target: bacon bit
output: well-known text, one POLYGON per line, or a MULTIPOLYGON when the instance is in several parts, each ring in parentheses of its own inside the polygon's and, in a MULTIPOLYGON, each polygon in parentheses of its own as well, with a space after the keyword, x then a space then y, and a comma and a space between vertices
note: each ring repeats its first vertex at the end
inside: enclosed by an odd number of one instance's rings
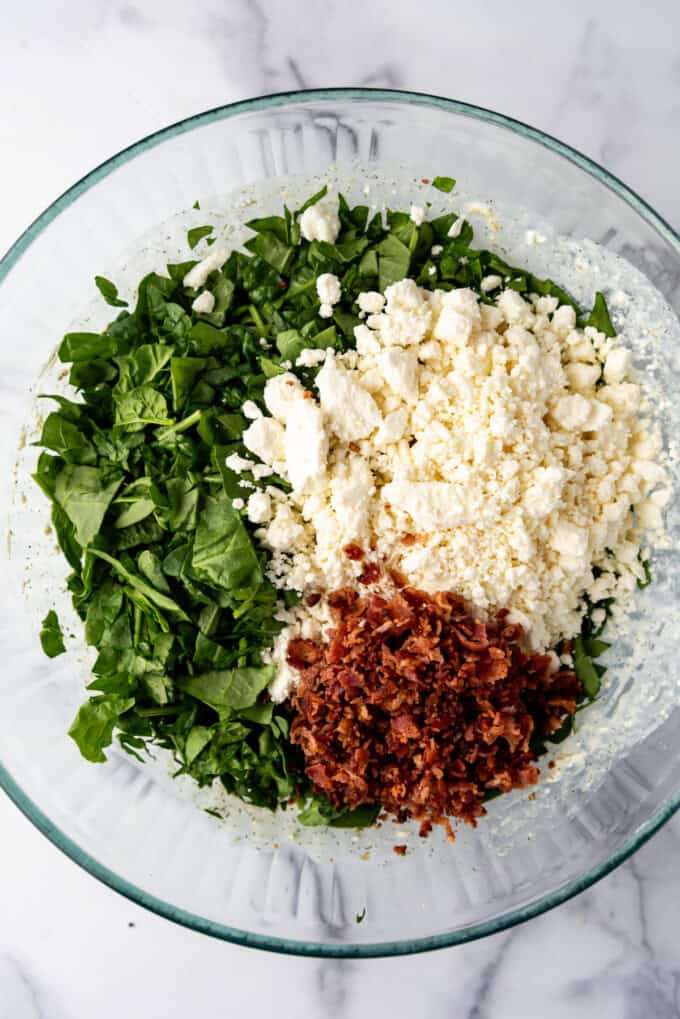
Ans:
POLYGON ((303 398, 309 400, 309 399, 313 399, 313 395, 311 391, 307 390, 304 390, 303 394, 303 398))
POLYGON ((381 577, 381 571, 379 566, 375 563, 367 563, 362 572, 358 578, 358 582, 364 585, 369 585, 374 583, 381 577))
POLYGON ((321 599, 321 593, 311 593, 305 598, 305 602, 308 607, 313 607, 317 605, 321 599))
POLYGON ((288 284, 285 280, 281 279, 279 279, 277 283, 277 286, 281 289, 287 289, 288 285, 288 284))
POLYGON ((393 848, 393 852, 398 855, 402 857, 406 855, 407 851, 407 847, 404 843, 400 845, 395 845, 393 848))
POLYGON ((408 581, 405 575, 400 571, 396 569, 391 569, 389 573, 390 578, 397 588, 404 588, 408 586, 408 581))
POLYGON ((548 763, 548 768, 552 770, 555 766, 555 762, 556 761, 552 760, 548 763))
POLYGON ((349 442, 348 444, 348 448, 353 452, 358 453, 360 448, 355 442, 349 442))
POLYGON ((430 183, 430 179, 428 178, 421 178, 422 183, 427 185, 428 184, 430 183))
POLYGON ((407 547, 411 547, 417 543, 418 539, 416 535, 411 533, 408 533, 401 537, 401 544, 407 547))
POLYGON ((363 559, 364 555, 363 549, 357 543, 350 543, 343 547, 343 554, 349 559, 353 561, 359 561, 363 559))
POLYGON ((551 675, 548 655, 529 655, 521 649, 522 627, 508 624, 504 611, 484 624, 469 615, 461 598, 445 591, 432 594, 405 587, 389 598, 376 593, 361 596, 349 587, 332 592, 328 598, 336 626, 326 642, 298 639, 289 642, 287 661, 301 672, 301 680, 293 695, 292 741, 301 747, 309 780, 337 807, 352 809, 362 804, 376 804, 403 823, 410 818, 420 822, 420 835, 425 838, 434 824, 443 826, 450 841, 456 838, 448 818, 458 817, 473 825, 485 813, 484 798, 489 787, 504 791, 533 785, 539 777, 530 737, 551 733, 574 708, 582 688, 573 671, 563 669, 551 675))

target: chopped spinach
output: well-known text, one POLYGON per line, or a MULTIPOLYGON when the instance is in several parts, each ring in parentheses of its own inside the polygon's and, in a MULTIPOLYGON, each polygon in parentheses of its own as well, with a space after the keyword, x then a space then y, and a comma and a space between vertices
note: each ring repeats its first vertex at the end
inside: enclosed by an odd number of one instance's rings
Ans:
POLYGON ((40 636, 41 645, 44 652, 48 657, 53 658, 65 652, 66 649, 64 643, 63 635, 57 614, 54 610, 50 610, 45 617, 43 621, 40 636))
POLYGON ((189 229, 187 233, 187 240, 189 247, 193 250, 202 239, 211 235, 213 231, 213 227, 209 225, 205 225, 189 229))
POLYGON ((95 278, 95 283, 101 294, 104 298, 107 304, 114 307, 127 307, 129 303, 119 298, 117 287, 111 281, 104 277, 97 275, 95 278))
POLYGON ((435 176, 432 182, 432 186, 445 193, 450 193, 455 186, 456 182, 455 178, 444 176, 435 176))

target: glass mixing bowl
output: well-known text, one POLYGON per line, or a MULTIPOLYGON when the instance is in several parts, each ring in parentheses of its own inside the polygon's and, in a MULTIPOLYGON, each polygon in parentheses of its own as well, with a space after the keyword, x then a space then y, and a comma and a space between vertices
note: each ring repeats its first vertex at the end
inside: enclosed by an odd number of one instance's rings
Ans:
POLYGON ((65 569, 45 528, 49 507, 27 479, 35 453, 36 395, 64 385, 50 357, 63 332, 75 325, 101 327, 110 312, 95 295, 91 277, 100 272, 128 291, 143 271, 180 258, 186 226, 216 221, 227 237, 233 224, 310 192, 319 178, 332 178, 355 199, 399 206, 418 200, 459 207, 462 196, 434 193, 421 179, 453 173, 468 196, 480 198, 476 216, 499 248, 517 252, 519 229, 529 225, 548 239, 544 245, 525 246, 524 261, 543 257, 550 265, 551 237, 600 244, 645 292, 640 270, 656 289, 649 302, 657 319, 638 358, 643 371, 648 364, 670 409, 662 411, 670 435, 677 424, 678 347, 667 338, 680 305, 680 237, 642 200, 592 161, 544 134, 494 113, 444 99, 399 92, 341 89, 263 97, 203 113, 152 135, 111 159, 66 192, 26 231, 0 263, 0 353, 3 383, 2 506, 9 528, 3 573, 0 632, 5 661, 0 678, 0 783, 18 806, 55 845, 112 888, 162 915, 200 931, 247 945, 307 955, 356 956, 407 953, 465 942, 530 918, 586 888, 628 856, 671 816, 680 802, 680 711, 677 707, 678 514, 672 505, 667 522, 673 545, 655 559, 655 585, 641 594, 631 629, 618 641, 602 699, 582 716, 577 735, 555 750, 556 766, 529 801, 526 790, 495 800, 479 828, 462 827, 453 846, 436 832, 427 841, 388 822, 378 830, 358 833, 299 830, 290 811, 272 816, 224 802, 222 821, 200 809, 216 799, 171 779, 169 762, 162 757, 149 768, 113 749, 105 766, 85 763, 65 732, 82 695, 87 658, 76 636, 72 653, 48 662, 37 640, 38 619, 54 604, 69 622, 62 592, 65 569), (408 856, 396 857, 391 847, 407 840, 408 856))

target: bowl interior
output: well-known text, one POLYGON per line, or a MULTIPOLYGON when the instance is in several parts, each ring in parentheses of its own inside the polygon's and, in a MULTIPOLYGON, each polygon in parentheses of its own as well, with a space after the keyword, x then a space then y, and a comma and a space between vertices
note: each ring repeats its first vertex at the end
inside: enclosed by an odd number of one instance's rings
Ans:
MULTIPOLYGON (((8 527, 0 628, 9 666, 0 678, 0 781, 37 825, 79 862, 116 888, 165 915, 218 936, 280 950, 337 955, 406 952, 468 940, 522 919, 585 887, 626 855, 675 809, 679 781, 676 635, 679 578, 677 544, 656 556, 653 586, 641 595, 611 654, 604 696, 582 716, 579 731, 550 756, 556 763, 530 801, 525 791, 498 799, 477 829, 460 828, 453 847, 438 833, 422 842, 413 828, 394 825, 359 833, 299 828, 292 813, 269 815, 172 779, 170 761, 161 754, 150 768, 113 749, 105 766, 83 762, 65 732, 82 695, 89 659, 78 637, 69 642, 73 653, 48 662, 36 641, 40 618, 54 606, 76 636, 80 627, 62 591, 66 571, 47 527, 48 506, 28 477, 37 454, 32 446, 46 405, 36 395, 66 389, 62 373, 51 354, 68 328, 101 328, 112 315, 93 289, 95 272, 113 279, 126 298, 143 273, 186 257, 186 227, 210 221, 231 245, 241 242, 243 219, 303 201, 322 181, 338 187, 353 201, 402 208, 431 201, 433 214, 452 208, 468 213, 479 239, 541 275, 553 275, 587 305, 597 289, 624 295, 614 307, 616 322, 634 353, 663 426, 673 472, 678 470, 673 436, 680 433, 679 366, 680 244, 674 233, 633 195, 580 156, 498 116, 429 97, 351 90, 262 99, 202 115, 143 141, 90 175, 44 214, 0 264, 0 356, 6 386, 0 499, 8 527), (455 175, 460 183, 452 195, 441 195, 422 181, 439 173, 455 175), (407 842, 410 852, 402 860, 391 852, 396 842, 407 842), (527 243, 527 230, 539 231, 545 243, 527 243), (223 821, 204 812, 218 806, 223 821)), ((667 529, 675 540, 680 521, 671 505, 667 529)))

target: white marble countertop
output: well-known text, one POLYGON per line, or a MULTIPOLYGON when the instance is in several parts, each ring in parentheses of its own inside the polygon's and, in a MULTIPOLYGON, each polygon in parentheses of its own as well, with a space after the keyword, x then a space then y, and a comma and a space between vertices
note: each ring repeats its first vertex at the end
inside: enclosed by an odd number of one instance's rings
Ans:
MULTIPOLYGON (((673 0, 644 5, 627 0, 557 5, 531 0, 519 5, 428 0, 418 5, 377 0, 366 6, 354 0, 113 0, 25 0, 4 12, 0 53, 2 188, 0 192, 0 250, 4 250, 33 217, 79 176, 124 146, 159 127, 200 110, 252 95, 306 86, 365 84, 440 93, 499 110, 545 129, 596 158, 634 187, 676 226, 680 223, 680 6, 673 0)), ((680 819, 672 822, 630 861, 587 893, 526 925, 467 946, 413 958, 356 962, 302 960, 248 951, 184 930, 141 909, 99 884, 56 850, 0 795, 0 1019, 93 1019, 251 1015, 256 1019, 281 1011, 281 988, 286 987, 291 1019, 348 1019, 390 1016, 526 1019, 674 1017, 680 1015, 680 819)))

